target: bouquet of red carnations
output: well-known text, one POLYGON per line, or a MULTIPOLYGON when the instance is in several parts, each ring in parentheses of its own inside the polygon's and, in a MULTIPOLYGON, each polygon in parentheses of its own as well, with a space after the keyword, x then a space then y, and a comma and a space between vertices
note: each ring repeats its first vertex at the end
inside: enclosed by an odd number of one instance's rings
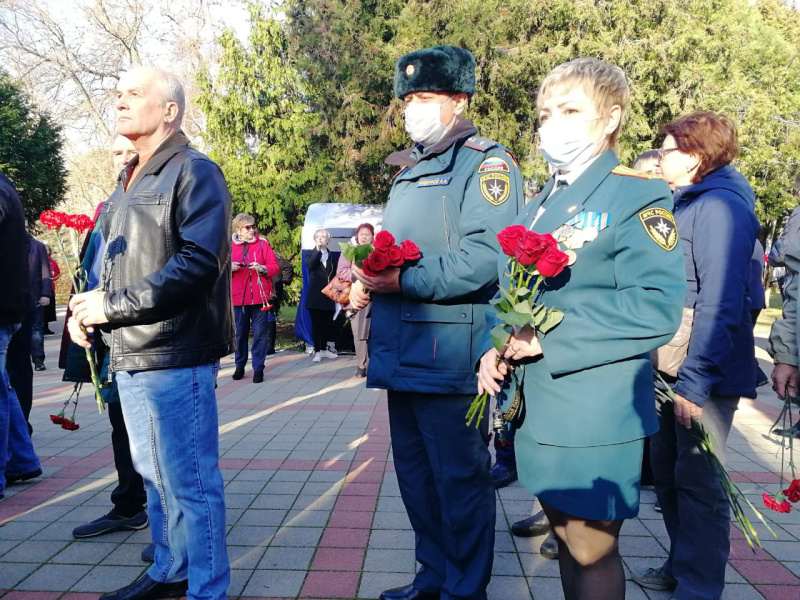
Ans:
MULTIPOLYGON (((79 260, 78 234, 92 229, 94 224, 91 218, 85 215, 65 213, 49 210, 43 212, 40 216, 40 220, 46 227, 54 232, 57 243, 77 294, 85 291, 87 280, 87 274, 83 272, 79 260), (71 254, 66 251, 61 235, 63 229, 67 230, 72 250, 71 254)), ((104 402, 100 392, 102 385, 98 376, 99 371, 95 355, 90 349, 85 349, 86 357, 90 367, 91 378, 94 388, 96 401, 100 412, 104 411, 104 402)), ((63 422, 54 419, 51 414, 52 421, 63 426, 63 422)), ((75 403, 77 407, 77 393, 75 403)), ((73 426, 74 424, 74 410, 73 412, 73 426)))
MULTIPOLYGON (((494 346, 501 355, 505 352, 511 336, 518 334, 524 328, 531 328, 538 337, 543 337, 561 322, 563 314, 560 310, 547 307, 539 301, 547 279, 555 277, 569 265, 571 255, 560 250, 556 241, 551 234, 538 234, 521 225, 512 225, 499 232, 497 237, 503 252, 508 257, 504 274, 508 277, 508 287, 500 286, 501 295, 490 302, 496 310, 496 315, 502 323, 493 327, 490 333, 494 346)), ((476 396, 467 413, 466 420, 468 427, 474 420, 476 429, 480 424, 488 397, 488 391, 476 396)))

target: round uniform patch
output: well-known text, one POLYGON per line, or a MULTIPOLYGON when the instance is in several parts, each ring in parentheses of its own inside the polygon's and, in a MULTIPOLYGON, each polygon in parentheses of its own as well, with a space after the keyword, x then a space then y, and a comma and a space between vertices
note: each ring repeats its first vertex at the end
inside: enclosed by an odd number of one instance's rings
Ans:
POLYGON ((673 215, 666 209, 657 207, 641 211, 637 214, 647 234, 654 242, 667 251, 671 251, 677 246, 678 240, 678 234, 673 215))
POLYGON ((408 76, 412 76, 415 72, 415 68, 413 64, 408 64, 405 70, 405 74, 408 76))
POLYGON ((482 175, 479 180, 480 190, 483 196, 487 201, 496 206, 503 204, 508 198, 510 194, 510 181, 509 176, 503 173, 496 172, 482 175))

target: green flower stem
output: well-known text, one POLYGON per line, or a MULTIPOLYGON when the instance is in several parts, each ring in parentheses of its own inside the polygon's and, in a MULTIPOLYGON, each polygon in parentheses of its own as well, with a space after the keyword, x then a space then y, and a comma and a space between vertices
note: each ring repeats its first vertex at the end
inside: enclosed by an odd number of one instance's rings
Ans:
MULTIPOLYGON (((81 293, 85 290, 86 282, 86 277, 82 276, 80 267, 75 267, 70 260, 63 243, 60 234, 60 227, 54 231, 61 252, 65 259, 66 265, 73 283, 74 288, 77 293, 81 293)), ((99 412, 102 413, 105 407, 104 401, 100 393, 101 385, 95 358, 90 348, 85 349, 86 358, 89 364, 92 383, 94 387, 95 397, 98 407, 99 412)), ((72 244, 76 261, 79 254, 77 240, 77 234, 74 230, 70 229, 70 237, 72 244)), ((82 332, 86 333, 86 329, 81 325, 82 332)))
MULTIPOLYGON (((743 507, 743 502, 754 513, 772 535, 778 537, 774 531, 758 510, 752 503, 741 491, 738 486, 731 478, 725 467, 721 462, 715 452, 711 436, 699 421, 692 420, 692 430, 702 451, 705 455, 715 473, 733 513, 751 549, 755 552, 754 543, 763 548, 762 544, 757 533, 743 507)), ((661 403, 675 403, 675 396, 673 391, 660 374, 654 370, 655 382, 664 388, 655 387, 656 399, 661 403)))
POLYGON ((488 397, 488 392, 485 392, 476 396, 470 406, 466 416, 466 425, 471 426, 473 421, 477 415, 477 419, 475 425, 476 429, 479 428, 485 409, 488 397))

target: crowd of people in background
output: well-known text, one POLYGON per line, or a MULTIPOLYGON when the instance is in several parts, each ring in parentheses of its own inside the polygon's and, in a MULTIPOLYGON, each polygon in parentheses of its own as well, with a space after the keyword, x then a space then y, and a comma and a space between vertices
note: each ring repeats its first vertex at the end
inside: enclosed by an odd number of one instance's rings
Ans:
MULTIPOLYGON (((463 48, 439 46, 406 54, 395 63, 394 90, 405 105, 405 125, 413 146, 386 159, 399 168, 381 227, 418 245, 423 256, 413 264, 369 275, 331 246, 331 233, 319 228, 302 260, 307 272, 304 308, 310 317, 314 364, 338 356, 330 347, 340 312, 350 317, 359 377, 369 386, 387 390, 393 457, 401 495, 416 536, 415 557, 421 567, 411 583, 382 592, 380 600, 485 599, 494 557, 495 490, 519 478, 543 509, 512 527, 515 536, 548 535, 541 554, 558 560, 565 600, 625 598, 625 579, 618 543, 623 522, 638 515, 641 485, 652 479, 671 544, 667 560, 632 576, 644 588, 671 591, 675 600, 721 598, 730 546, 730 513, 724 491, 690 430, 696 420, 712 433, 721 462, 740 397, 754 398, 766 379, 754 356, 754 326, 764 303, 764 256, 752 187, 732 163, 740 152, 736 125, 730 117, 709 111, 691 113, 661 126, 662 147, 642 154, 630 169, 619 164, 619 142, 632 92, 622 69, 599 59, 579 58, 556 67, 544 78, 537 95, 540 148, 553 176, 526 205, 519 164, 508 148, 481 136, 464 114, 475 91, 475 59, 463 48), (544 337, 528 326, 515 330, 501 350, 487 333, 499 320, 491 301, 508 276, 496 233, 513 223, 538 234, 557 233, 573 254, 567 271, 549 281, 542 301, 565 312, 564 320, 544 337), (488 450, 490 427, 464 427, 464 417, 477 391, 497 396, 499 410, 515 394, 524 400, 524 419, 489 419, 497 457, 493 468, 488 450), (676 402, 655 403, 651 357, 667 346, 686 348, 677 367, 661 372, 676 402), (323 292, 338 280, 350 295, 340 303, 323 292)), ((220 358, 235 353, 234 381, 243 379, 250 354, 253 384, 264 382, 266 356, 275 352, 277 317, 291 266, 256 229, 256 216, 242 212, 231 219, 231 199, 221 168, 193 147, 181 129, 186 99, 179 79, 163 71, 135 67, 121 76, 116 96, 118 127, 111 151, 119 186, 97 210, 79 258, 90 280, 84 293, 71 293, 59 365, 67 382, 91 382, 83 350, 93 347, 99 356, 118 480, 110 512, 74 529, 75 538, 150 527, 153 537, 141 556, 152 565, 140 579, 100 597, 109 600, 175 597, 222 599, 230 581, 215 391, 220 358)), ((44 329, 54 317, 58 266, 45 246, 24 231, 21 202, 10 181, 0 174, 0 251, 10 279, 0 300, 0 488, 42 475, 29 427, 33 371, 45 370, 44 329)), ((800 263, 800 209, 795 209, 769 255, 785 301, 784 319, 777 321, 770 336, 774 386, 781 398, 800 388, 796 310, 800 263)), ((362 222, 350 242, 355 246, 373 243, 376 227, 362 222)), ((800 423, 779 434, 800 437, 800 423)))

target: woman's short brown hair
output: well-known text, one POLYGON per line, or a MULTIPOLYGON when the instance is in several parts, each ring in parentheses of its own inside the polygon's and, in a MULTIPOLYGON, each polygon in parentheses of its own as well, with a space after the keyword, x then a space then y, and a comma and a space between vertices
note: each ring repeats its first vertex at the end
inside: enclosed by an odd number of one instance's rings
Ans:
POLYGON ((661 127, 660 133, 672 136, 675 140, 677 149, 686 154, 692 154, 698 156, 700 161, 696 176, 697 181, 701 180, 711 172, 731 163, 739 153, 738 135, 736 126, 731 118, 712 111, 704 111, 686 115, 661 127))

